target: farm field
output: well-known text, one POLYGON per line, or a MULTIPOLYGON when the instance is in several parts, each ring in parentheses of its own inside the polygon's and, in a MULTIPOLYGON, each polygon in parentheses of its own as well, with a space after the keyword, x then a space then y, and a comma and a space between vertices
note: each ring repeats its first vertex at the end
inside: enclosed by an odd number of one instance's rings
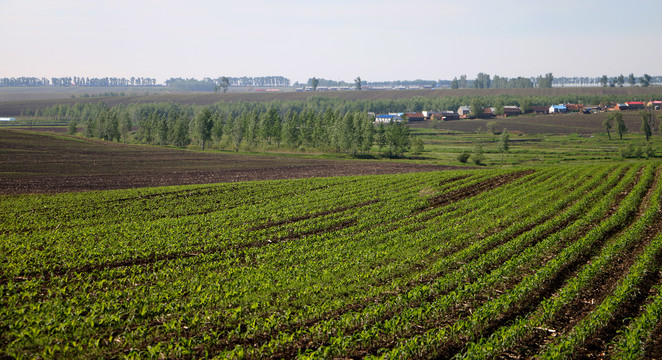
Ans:
POLYGON ((313 98, 328 99, 337 99, 349 101, 376 100, 396 100, 418 98, 475 97, 505 95, 534 97, 539 96, 547 97, 552 96, 583 95, 606 96, 620 95, 646 98, 661 95, 659 87, 643 88, 639 87, 609 88, 594 87, 586 88, 558 88, 542 89, 538 88, 522 89, 461 89, 421 90, 370 90, 329 92, 319 91, 315 92, 247 93, 229 93, 225 94, 209 93, 167 93, 167 89, 157 88, 139 91, 137 95, 132 94, 138 90, 106 88, 102 91, 126 92, 126 96, 80 97, 80 91, 89 91, 85 89, 78 91, 72 90, 68 93, 60 91, 52 94, 44 93, 38 89, 10 88, 0 89, 0 116, 20 116, 22 111, 27 110, 43 109, 57 104, 95 103, 104 102, 107 106, 171 102, 184 105, 211 105, 218 102, 252 102, 297 101, 313 98), (72 94, 77 98, 70 98, 72 94), (145 95, 146 90, 150 94, 145 95))
POLYGON ((160 147, 129 145, 83 138, 60 136, 52 134, 0 129, 0 194, 21 193, 78 191, 208 183, 350 175, 385 174, 448 169, 452 167, 439 165, 406 163, 390 161, 374 161, 312 158, 282 154, 263 155, 257 154, 237 154, 230 152, 198 152, 160 147))
POLYGON ((662 358, 662 219, 660 211, 662 167, 656 161, 608 164, 468 170, 197 185, 46 195, 0 195, 0 293, 0 347, 4 356, 59 358, 305 358, 557 358, 561 357, 662 358))

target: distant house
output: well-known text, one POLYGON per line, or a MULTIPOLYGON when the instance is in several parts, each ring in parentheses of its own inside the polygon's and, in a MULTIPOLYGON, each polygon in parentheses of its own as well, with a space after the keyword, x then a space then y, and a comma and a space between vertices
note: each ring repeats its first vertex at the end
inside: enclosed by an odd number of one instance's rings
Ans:
POLYGON ((628 104, 626 103, 617 103, 614 109, 617 110, 628 110, 629 108, 628 104))
POLYGON ((567 111, 570 112, 581 112, 584 106, 579 104, 566 104, 567 111))
POLYGON ((634 101, 629 101, 631 102, 626 102, 627 105, 629 110, 635 110, 644 109, 645 107, 645 106, 644 102, 634 101))
POLYGON ((459 120, 460 118, 458 114, 456 112, 452 111, 441 111, 441 113, 440 113, 442 117, 441 119, 444 121, 455 120, 459 120))
POLYGON ((531 111, 537 114, 548 114, 550 108, 546 106, 531 106, 531 111))
POLYGON ((0 121, 15 121, 15 118, 13 117, 0 117, 0 121))
POLYGON ((550 106, 548 111, 549 111, 550 114, 559 113, 567 113, 567 108, 565 105, 561 104, 557 105, 554 105, 550 106))
POLYGON ((460 106, 457 111, 457 114, 460 116, 465 116, 470 114, 471 112, 470 107, 468 106, 460 106))
POLYGON ((520 108, 517 106, 504 106, 504 116, 508 117, 513 116, 519 115, 522 113, 520 108))
POLYGON ((378 123, 390 123, 391 121, 396 122, 402 122, 403 118, 399 115, 395 114, 380 114, 375 117, 375 122, 378 123))
POLYGON ((655 110, 659 110, 662 109, 662 101, 650 101, 647 105, 655 110))
POLYGON ((406 113, 405 115, 408 121, 422 121, 426 120, 426 116, 421 112, 418 112, 414 113, 406 113))

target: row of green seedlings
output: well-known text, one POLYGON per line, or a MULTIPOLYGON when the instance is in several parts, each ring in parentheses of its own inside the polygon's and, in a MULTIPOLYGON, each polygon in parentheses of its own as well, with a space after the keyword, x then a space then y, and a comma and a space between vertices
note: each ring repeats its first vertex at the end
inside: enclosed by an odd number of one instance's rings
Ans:
MULTIPOLYGON (((23 295, 25 295, 24 293, 23 295)), ((66 288, 66 285, 65 286, 66 288)))
MULTIPOLYGON (((535 243, 540 235, 546 233, 538 228, 529 231, 481 256, 475 261, 468 263, 458 270, 439 278, 432 285, 420 292, 437 294, 432 302, 426 303, 401 313, 397 316, 381 324, 382 329, 373 326, 372 330, 375 334, 372 338, 382 338, 395 340, 415 331, 418 324, 430 323, 444 316, 451 307, 479 293, 485 288, 501 281, 510 272, 518 267, 500 267, 487 276, 485 271, 504 262, 508 257, 527 249, 535 248, 535 251, 529 251, 529 258, 522 259, 520 264, 530 264, 531 255, 541 254, 541 250, 549 247, 549 241, 538 243, 543 245, 530 246, 530 243, 535 243)), ((350 349, 358 347, 363 333, 372 329, 367 330, 353 336, 358 338, 353 345, 349 344, 334 350, 334 345, 318 349, 317 353, 311 353, 312 357, 320 354, 333 354, 346 352, 350 349)), ((586 207, 587 203, 578 203, 574 207, 575 211, 582 212, 586 207)), ((413 298, 406 299, 404 301, 416 303, 418 295, 413 298)), ((545 223, 550 229, 554 229, 553 220, 545 223)), ((369 342, 361 346, 371 348, 373 344, 369 342)))
MULTIPOLYGON (((396 304, 388 304, 388 306, 380 307, 383 309, 391 308, 396 304)), ((400 294, 398 302, 402 302, 403 300, 401 295, 400 294)), ((362 321, 363 316, 356 320, 358 321, 362 321)), ((324 334, 322 334, 321 338, 323 339, 326 335, 324 334)), ((337 327, 337 323, 333 325, 334 328, 337 327)), ((539 209, 540 208, 541 208, 540 204, 537 204, 539 209)), ((562 198, 557 195, 556 198, 562 198)), ((416 293, 416 291, 415 291, 411 293, 416 293)), ((546 199, 544 200, 548 200, 550 199, 546 199)), ((459 260, 461 259, 456 259, 459 260)))
MULTIPOLYGON (((135 304, 136 306, 136 307, 140 308, 139 304, 135 304)), ((144 306, 143 307, 144 309, 144 306)))
MULTIPOLYGON (((132 253, 127 253, 128 257, 137 257, 150 255, 155 249, 162 249, 166 252, 183 251, 172 241, 172 229, 181 234, 190 248, 195 248, 189 239, 194 238, 196 232, 199 228, 200 216, 188 218, 162 219, 149 222, 140 222, 140 226, 147 235, 151 235, 152 239, 138 238, 130 235, 136 233, 136 222, 113 224, 112 218, 102 222, 103 226, 48 230, 37 233, 16 233, 8 235, 3 235, 3 243, 8 250, 4 253, 13 260, 9 265, 21 272, 22 264, 31 260, 35 267, 45 271, 49 270, 48 263, 56 260, 61 267, 84 265, 97 262, 106 257, 117 261, 117 250, 122 249, 121 245, 126 242, 132 253), (162 244, 154 244, 149 240, 160 239, 162 244)), ((227 229, 231 229, 238 233, 242 231, 237 225, 238 212, 251 214, 250 209, 260 205, 252 205, 248 207, 235 207, 225 212, 227 218, 218 224, 227 229)), ((136 214, 135 218, 140 219, 142 214, 136 214)), ((282 187, 284 191, 290 187, 282 187)), ((290 195, 283 198, 291 199, 290 195)), ((12 274, 11 269, 7 273, 12 274)))
POLYGON ((482 332, 506 313, 516 310, 521 303, 531 297, 559 274, 569 264, 577 260, 594 245, 600 243, 609 232, 621 227, 636 210, 653 176, 652 169, 648 168, 644 176, 621 203, 615 213, 603 221, 603 217, 607 215, 617 195, 627 189, 627 185, 634 180, 633 172, 598 203, 588 216, 552 235, 536 246, 528 248, 515 258, 510 259, 499 269, 491 273, 489 277, 498 276, 498 281, 494 279, 485 283, 478 282, 465 287, 462 293, 471 292, 478 295, 504 279, 513 278, 515 269, 527 269, 527 273, 535 271, 532 275, 525 276, 515 286, 501 290, 502 294, 497 296, 475 309, 470 315, 455 322, 449 326, 431 330, 422 335, 413 337, 401 342, 386 354, 392 358, 398 358, 416 356, 429 356, 441 350, 443 344, 459 341, 463 338, 474 340, 482 336, 482 332), (578 229, 574 228, 581 223, 582 227, 593 226, 585 235, 575 241, 571 240, 578 229), (568 245, 557 253, 544 250, 555 248, 554 243, 568 245), (545 264, 537 269, 535 264, 545 264), (548 242, 553 238, 553 244, 548 242))
POLYGON ((645 307, 641 314, 635 318, 616 341, 616 349, 613 355, 613 359, 641 359, 645 358, 647 348, 653 340, 654 331, 662 322, 662 285, 657 285, 654 290, 656 293, 645 307))
MULTIPOLYGON (((463 276, 459 276, 461 277, 457 277, 453 280, 455 280, 455 284, 452 284, 455 285, 463 280, 463 276)), ((448 278, 453 276, 453 275, 458 273, 453 273, 453 274, 447 275, 445 278, 445 280, 448 280, 448 278)), ((424 290, 426 290, 430 288, 429 286, 428 288, 424 290)), ((416 294, 416 292, 413 292, 413 294, 416 294)), ((451 286, 451 287, 452 288, 454 286, 451 286)), ((406 298, 405 300, 407 300, 406 298)), ((342 354, 342 351, 341 352, 342 354)))
MULTIPOLYGON (((399 235, 401 237, 394 237, 397 235, 395 233, 387 234, 386 237, 390 239, 394 239, 392 246, 387 244, 386 247, 391 247, 394 249, 398 248, 398 244, 402 245, 408 243, 406 242, 411 240, 406 237, 412 238, 411 233, 404 232, 399 235)), ((424 236, 419 236, 417 240, 430 239, 435 239, 434 233, 429 232, 422 235, 424 236)), ((434 250, 431 254, 424 254, 419 258, 423 263, 436 255, 434 250)), ((397 261, 392 269, 395 271, 401 270, 402 267, 409 264, 401 264, 397 261)), ((528 191, 529 187, 522 186, 522 193, 520 194, 515 193, 515 195, 519 195, 523 196, 527 195, 526 191, 528 191)), ((393 281, 397 288, 403 285, 402 279, 398 278, 397 281, 393 281)), ((367 279, 373 278, 380 275, 371 271, 367 279)), ((475 209, 476 213, 481 213, 481 210, 486 210, 491 205, 486 205, 485 208, 481 208, 475 209)), ((366 247, 375 246, 368 243, 362 243, 358 246, 366 247)), ((444 239, 439 239, 438 243, 444 245, 448 245, 449 243, 443 240, 444 239)), ((536 204, 539 206, 531 206, 530 209, 540 209, 540 204, 536 204)), ((372 298, 373 294, 371 293, 366 295, 366 297, 372 298)), ((415 246, 409 242, 408 248, 410 246, 415 246)), ((416 263, 416 260, 411 260, 411 263, 416 263)), ((472 217, 468 217, 472 221, 475 219, 472 217)), ((536 195, 540 194, 533 194, 532 199, 536 195)), ((383 241, 380 241, 380 244, 383 244, 383 241)), ((467 234, 467 232, 465 231, 462 233, 467 234)), ((493 203, 491 208, 494 208, 493 203)), ((375 239, 375 236, 370 237, 375 239)), ((572 179, 571 177, 566 180, 572 179)), ((407 271, 403 272, 407 274, 407 271)), ((415 271, 412 272, 416 273, 415 271)), ((512 204, 512 202, 509 203, 512 204)))
MULTIPOLYGON (((537 310, 526 317, 521 318, 512 326, 501 328, 493 335, 469 346, 463 358, 491 358, 521 342, 534 329, 549 328, 545 323, 551 320, 566 306, 592 284, 599 275, 603 275, 610 262, 619 255, 629 251, 641 237, 646 228, 654 221, 659 210, 659 198, 662 191, 662 182, 658 182, 656 188, 651 196, 649 205, 645 213, 625 231, 606 245, 600 254, 595 257, 579 271, 577 275, 568 281, 560 291, 553 297, 546 299, 539 305, 537 310)), ((547 355, 551 354, 568 356, 579 343, 577 336, 571 336, 547 350, 547 355)), ((570 333, 575 333, 582 325, 578 325, 570 333)), ((583 330, 579 330, 584 338, 588 334, 583 330)), ((646 181, 651 177, 647 177, 641 180, 646 181)))
MULTIPOLYGON (((544 358, 552 358, 567 357, 599 330, 610 324, 610 320, 614 318, 624 304, 636 295, 646 277, 659 269, 659 256, 662 250, 662 235, 658 234, 639 256, 636 261, 630 268, 627 274, 618 284, 610 296, 605 299, 596 309, 583 319, 566 334, 560 338, 541 355, 544 358)), ((619 243, 614 245, 614 253, 618 254, 629 251, 641 238, 647 227, 652 224, 655 219, 659 215, 662 184, 658 184, 657 190, 654 195, 646 212, 639 221, 626 232, 619 243)), ((616 255, 605 255, 606 260, 604 264, 616 258, 616 255)))
POLYGON ((144 220, 166 217, 178 217, 216 211, 243 205, 258 199, 263 202, 279 197, 294 196, 298 193, 321 187, 338 186, 347 182, 329 177, 323 185, 319 179, 315 181, 297 180, 294 186, 287 182, 268 181, 255 184, 249 183, 196 186, 169 187, 167 191, 157 192, 141 190, 122 190, 75 194, 54 195, 49 197, 42 195, 26 195, 7 198, 0 202, 0 207, 3 211, 1 217, 2 221, 2 233, 31 231, 43 229, 50 230, 59 225, 66 227, 94 226, 108 222, 115 223, 130 221, 138 217, 144 220), (110 198, 107 193, 117 194, 110 198))

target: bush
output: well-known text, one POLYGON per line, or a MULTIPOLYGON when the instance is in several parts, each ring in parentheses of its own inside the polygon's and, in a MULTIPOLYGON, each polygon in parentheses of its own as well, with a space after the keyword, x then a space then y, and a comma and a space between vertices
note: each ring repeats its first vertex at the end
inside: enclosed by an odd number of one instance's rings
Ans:
POLYGON ((478 143, 476 143, 474 147, 474 152, 471 158, 475 165, 483 165, 485 161, 485 158, 483 149, 482 144, 478 143))
POLYGON ((653 144, 648 143, 644 150, 644 154, 647 159, 654 157, 655 157, 655 150, 652 145, 653 144))
POLYGON ((463 152, 457 156, 457 160, 462 163, 467 163, 468 159, 470 158, 470 154, 467 152, 463 152))

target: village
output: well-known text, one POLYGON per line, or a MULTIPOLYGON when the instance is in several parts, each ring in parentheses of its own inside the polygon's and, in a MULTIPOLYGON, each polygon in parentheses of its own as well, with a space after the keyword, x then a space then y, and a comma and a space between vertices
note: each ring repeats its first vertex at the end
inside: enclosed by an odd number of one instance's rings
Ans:
POLYGON ((630 101, 622 103, 617 103, 611 106, 594 105, 588 106, 580 104, 557 104, 549 106, 530 106, 524 113, 519 106, 504 106, 500 109, 493 107, 487 107, 482 109, 482 113, 478 114, 474 113, 469 105, 461 106, 455 111, 432 111, 410 112, 379 114, 369 113, 375 117, 375 123, 383 123, 409 121, 407 122, 428 121, 447 121, 478 118, 485 119, 500 117, 509 117, 521 115, 525 113, 530 113, 540 115, 553 114, 576 113, 590 114, 598 112, 611 111, 641 110, 645 109, 660 110, 662 107, 662 101, 657 100, 648 102, 636 101, 630 101))

